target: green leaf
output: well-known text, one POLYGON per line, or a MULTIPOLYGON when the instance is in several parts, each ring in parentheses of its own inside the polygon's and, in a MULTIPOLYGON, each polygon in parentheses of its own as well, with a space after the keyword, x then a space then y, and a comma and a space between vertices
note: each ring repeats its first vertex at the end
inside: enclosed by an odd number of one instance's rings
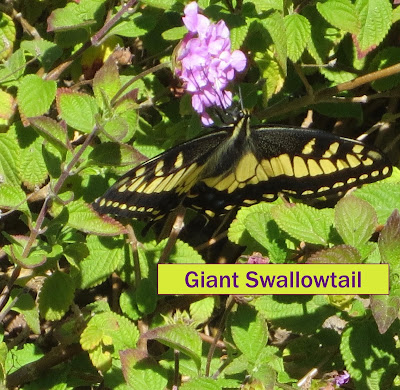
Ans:
POLYGON ((181 40, 187 32, 188 31, 186 27, 184 26, 180 26, 182 27, 176 27, 169 29, 165 31, 161 34, 163 39, 172 41, 177 40, 181 40))
POLYGON ((15 101, 14 97, 10 94, 2 90, 0 90, 0 119, 1 123, 5 123, 7 124, 8 122, 13 116, 15 112, 15 101))
POLYGON ((340 348, 344 364, 351 377, 356 389, 365 389, 378 390, 391 387, 392 381, 398 370, 397 352, 393 335, 388 332, 384 334, 379 333, 375 323, 371 320, 367 321, 353 321, 349 323, 346 329, 343 333, 340 348), (357 363, 362 361, 362 365, 357 363))
POLYGON ((53 11, 47 20, 48 24, 47 31, 63 31, 74 30, 80 27, 87 27, 96 23, 97 19, 99 22, 103 19, 105 12, 105 1, 101 0, 82 0, 78 3, 73 2, 67 4, 64 8, 60 8, 53 11))
POLYGON ((37 132, 45 139, 61 151, 67 149, 66 140, 67 142, 67 131, 63 126, 53 119, 45 116, 38 117, 33 117, 29 120, 32 125, 37 132))
POLYGON ((76 284, 77 288, 86 289, 101 284, 118 268, 122 266, 125 258, 124 242, 121 238, 107 237, 99 237, 90 235, 87 239, 87 244, 89 251, 89 255, 79 263, 80 268, 80 272, 73 271, 74 280, 76 284))
POLYGON ((136 294, 135 289, 131 288, 122 292, 120 296, 119 302, 122 313, 129 317, 130 319, 135 321, 142 317, 142 312, 138 309, 136 300, 136 294))
POLYGON ((370 50, 381 43, 390 29, 392 17, 392 7, 389 0, 356 0, 355 5, 360 27, 360 31, 356 38, 359 45, 359 49, 363 52, 370 50))
POLYGON ((33 117, 42 115, 48 111, 55 97, 57 85, 55 81, 49 80, 44 80, 38 76, 33 74, 25 76, 21 81, 18 89, 17 100, 21 116, 26 117, 33 117))
POLYGON ((317 9, 324 19, 335 27, 350 33, 357 34, 359 30, 356 8, 353 3, 349 0, 326 0, 328 1, 317 2, 317 9))
POLYGON ((28 41, 21 41, 21 48, 29 53, 33 57, 37 57, 43 66, 45 71, 48 72, 51 68, 56 60, 62 56, 63 52, 55 43, 42 39, 35 39, 28 41))
POLYGON ((243 305, 239 305, 236 312, 232 315, 231 330, 232 338, 238 348, 247 358, 253 365, 257 360, 261 352, 268 340, 268 328, 265 319, 252 308, 249 306, 243 305))
POLYGON ((209 297, 206 297, 198 301, 191 303, 189 308, 192 319, 198 324, 205 323, 210 319, 213 312, 219 301, 218 296, 213 296, 209 297))
POLYGON ((43 139, 39 137, 32 140, 32 134, 36 135, 32 128, 23 128, 23 133, 18 135, 19 141, 20 143, 28 141, 27 142, 26 146, 22 148, 19 158, 19 175, 22 182, 30 191, 43 185, 48 176, 48 170, 43 156, 42 149, 43 139))
POLYGON ((82 333, 80 338, 80 342, 83 349, 89 352, 89 356, 95 367, 104 372, 108 370, 111 366, 111 358, 119 358, 119 351, 135 347, 139 337, 139 332, 136 326, 128 319, 112 312, 105 312, 94 315, 89 321, 86 328, 82 333))
POLYGON ((136 290, 137 306, 141 313, 146 314, 153 313, 156 308, 157 304, 157 284, 156 280, 146 278, 142 278, 136 290))
POLYGON ((141 11, 144 13, 137 13, 129 16, 130 19, 124 20, 117 24, 109 31, 107 35, 119 35, 124 37, 135 38, 143 35, 149 32, 156 26, 159 19, 154 11, 150 12, 151 11, 146 12, 146 8, 141 11))
POLYGON ((326 296, 318 295, 313 296, 295 295, 274 296, 270 295, 259 297, 254 303, 255 308, 268 320, 272 322, 274 325, 299 333, 311 334, 321 327, 324 321, 329 317, 335 313, 335 309, 330 304, 326 296))
POLYGON ((307 259, 307 263, 314 264, 322 264, 327 263, 336 264, 361 263, 361 256, 358 250, 352 246, 344 245, 339 245, 337 246, 319 251, 313 254, 307 259))
POLYGON ((24 53, 22 49, 18 49, 12 54, 4 64, 0 64, 0 82, 7 86, 17 86, 17 80, 24 74, 26 62, 24 53))
POLYGON ((269 256, 273 263, 283 263, 286 258, 286 253, 284 239, 280 233, 279 228, 269 212, 267 213, 255 212, 248 214, 244 222, 247 230, 254 239, 267 250, 269 256))
POLYGON ((269 33, 275 46, 276 58, 281 68, 284 75, 286 75, 287 71, 287 37, 285 29, 285 24, 284 20, 279 12, 274 12, 265 19, 260 20, 269 33))
POLYGON ((381 334, 384 334, 398 317, 398 314, 400 310, 400 290, 399 288, 393 292, 391 291, 389 295, 371 295, 371 310, 374 318, 378 326, 378 329, 381 334))
POLYGON ((26 343, 22 346, 17 346, 13 348, 8 352, 5 364, 5 368, 8 375, 16 371, 20 368, 28 364, 36 361, 45 356, 39 347, 33 343, 26 343))
MULTIPOLYGON (((372 60, 368 68, 369 72, 380 70, 396 64, 399 62, 397 60, 400 56, 400 48, 396 47, 390 47, 380 50, 372 60)), ((379 80, 375 80, 370 84, 377 92, 386 91, 390 90, 394 88, 400 84, 400 78, 399 74, 394 74, 379 80)))
POLYGON ((398 209, 395 209, 387 221, 379 237, 378 245, 381 256, 383 262, 388 263, 390 267, 390 273, 391 289, 400 289, 399 279, 400 281, 400 215, 398 209))
POLYGON ((354 247, 359 248, 368 241, 374 232, 377 225, 377 216, 373 207, 367 202, 353 196, 348 196, 341 199, 337 204, 335 208, 335 227, 345 243, 354 247))
POLYGON ((100 215, 92 209, 90 205, 81 200, 77 200, 69 203, 66 207, 62 208, 61 206, 53 205, 52 212, 56 214, 56 215, 60 213, 63 208, 67 212, 68 218, 66 224, 71 227, 75 228, 86 233, 97 234, 103 236, 113 236, 125 233, 125 228, 121 223, 106 215, 100 215))
POLYGON ((238 26, 232 27, 230 31, 231 46, 231 50, 239 50, 246 38, 249 30, 249 25, 244 22, 242 25, 238 26))
MULTIPOLYGON (((188 244, 178 239, 169 256, 168 262, 176 264, 197 264, 205 262, 199 253, 192 247, 188 244)), ((164 249, 166 241, 164 239, 158 246, 164 249)))
POLYGON ((121 81, 119 75, 117 64, 114 58, 109 57, 102 67, 97 71, 94 77, 93 82, 93 89, 96 100, 98 106, 105 108, 103 100, 105 96, 109 103, 121 87, 121 81))
POLYGON ((377 214, 379 223, 384 224, 394 209, 396 209, 400 203, 400 187, 398 183, 393 183, 386 179, 386 180, 376 183, 365 185, 361 188, 356 190, 353 194, 358 197, 368 202, 375 210, 377 214))
POLYGON ((95 117, 98 112, 98 107, 95 100, 92 96, 83 93, 75 92, 66 88, 60 88, 57 93, 57 105, 59 113, 62 119, 65 120, 68 125, 80 131, 88 133, 92 131, 96 123, 95 117))
POLYGON ((39 335, 41 331, 40 329, 39 312, 36 304, 32 297, 29 293, 25 293, 20 289, 14 288, 10 295, 10 300, 8 304, 14 299, 16 299, 16 303, 12 306, 11 310, 15 311, 22 314, 27 324, 30 328, 35 334, 39 335))
POLYGON ((26 200, 26 195, 24 191, 18 186, 11 185, 11 184, 4 183, 0 185, 0 208, 10 209, 14 208, 23 212, 29 215, 30 212, 26 200))
POLYGON ((161 390, 165 389, 168 381, 167 371, 158 364, 152 357, 148 356, 146 352, 136 349, 128 349, 120 352, 121 364, 124 377, 131 390, 161 390))
POLYGON ((75 289, 70 275, 57 271, 50 276, 46 278, 40 291, 39 296, 39 310, 41 314, 46 320, 51 321, 58 320, 62 318, 68 310, 73 301, 75 289))
POLYGON ((283 1, 281 0, 253 0, 251 3, 255 6, 257 13, 260 14, 264 11, 269 11, 272 9, 278 10, 279 11, 283 11, 283 1))
POLYGON ((400 6, 398 6, 394 8, 392 12, 392 24, 393 24, 399 20, 400 20, 400 6))
POLYGON ((173 9, 176 3, 176 0, 163 0, 162 2, 155 0, 142 0, 142 3, 149 6, 156 8, 164 9, 165 10, 169 10, 173 9))
POLYGON ((328 244, 332 225, 333 215, 333 209, 323 209, 319 210, 303 204, 296 204, 292 206, 282 205, 278 205, 271 209, 271 214, 280 228, 296 239, 310 243, 324 245, 328 244))
POLYGON ((151 340, 155 339, 161 343, 179 351, 193 359, 196 365, 198 370, 200 370, 201 362, 201 340, 197 332, 193 329, 183 324, 176 324, 155 328, 141 335, 141 337, 151 340))
POLYGON ((299 14, 291 14, 284 17, 286 31, 287 41, 287 55, 293 62, 297 62, 300 58, 307 44, 311 37, 311 26, 309 21, 303 16, 299 14))
POLYGON ((0 11, 0 59, 1 61, 9 57, 13 51, 13 47, 15 42, 16 36, 16 31, 14 23, 12 18, 5 13, 0 11))

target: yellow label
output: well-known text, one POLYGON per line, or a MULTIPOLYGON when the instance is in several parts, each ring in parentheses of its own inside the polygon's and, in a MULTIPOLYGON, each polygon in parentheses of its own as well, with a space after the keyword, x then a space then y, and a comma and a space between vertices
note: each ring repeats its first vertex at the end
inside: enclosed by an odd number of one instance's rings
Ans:
POLYGON ((303 264, 299 265, 289 264, 204 264, 158 264, 158 294, 233 294, 245 295, 270 294, 331 294, 335 295, 346 294, 389 294, 389 264, 303 264))

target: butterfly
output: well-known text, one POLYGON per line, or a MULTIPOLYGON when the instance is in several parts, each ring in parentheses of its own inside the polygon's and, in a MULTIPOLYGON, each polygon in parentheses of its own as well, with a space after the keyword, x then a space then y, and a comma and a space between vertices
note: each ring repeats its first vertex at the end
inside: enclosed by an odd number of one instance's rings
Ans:
POLYGON ((263 125, 251 126, 249 113, 243 113, 236 123, 180 144, 137 166, 125 174, 102 196, 94 201, 93 208, 100 213, 140 219, 158 220, 180 205, 198 210, 210 216, 222 215, 240 206, 248 206, 263 201, 274 201, 280 193, 299 199, 309 199, 335 195, 341 195, 351 188, 380 180, 391 175, 392 167, 386 156, 377 149, 358 141, 341 137, 319 130, 310 130, 294 127, 268 126, 263 125))

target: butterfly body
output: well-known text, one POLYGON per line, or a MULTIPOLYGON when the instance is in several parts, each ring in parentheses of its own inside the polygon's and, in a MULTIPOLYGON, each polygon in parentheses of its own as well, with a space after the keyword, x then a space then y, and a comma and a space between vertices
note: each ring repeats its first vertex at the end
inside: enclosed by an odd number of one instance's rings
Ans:
POLYGON ((274 201, 280 192, 301 199, 317 198, 345 192, 352 187, 379 180, 391 174, 391 164, 379 150, 357 141, 336 136, 326 132, 292 127, 270 127, 260 126, 250 127, 249 115, 245 115, 233 126, 224 128, 181 144, 145 162, 127 173, 100 198, 94 204, 94 208, 101 213, 109 213, 128 217, 157 219, 167 214, 180 204, 198 210, 211 216, 224 214, 239 206, 247 206, 262 201, 274 201))

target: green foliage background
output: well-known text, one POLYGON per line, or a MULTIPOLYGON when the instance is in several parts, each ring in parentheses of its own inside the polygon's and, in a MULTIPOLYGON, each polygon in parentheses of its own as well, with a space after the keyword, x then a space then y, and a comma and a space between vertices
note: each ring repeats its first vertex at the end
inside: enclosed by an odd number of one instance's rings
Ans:
MULTIPOLYGON (((298 203, 289 208, 279 200, 270 204, 262 203, 240 210, 226 232, 229 242, 242 246, 239 253, 248 257, 256 252, 273 263, 389 263, 390 294, 382 296, 337 296, 185 297, 157 295, 157 264, 160 258, 170 263, 220 262, 220 257, 201 241, 193 245, 179 239, 171 249, 168 239, 158 239, 154 229, 142 237, 143 221, 120 221, 96 214, 90 206, 120 175, 134 165, 204 131, 170 68, 173 49, 185 33, 181 20, 185 3, 177 0, 129 2, 85 0, 75 1, 19 0, 0 4, 0 209, 0 265, 2 293, 0 299, 0 388, 43 389, 162 389, 180 385, 184 389, 293 389, 302 377, 307 389, 328 386, 336 371, 347 370, 351 376, 351 389, 399 389, 399 363, 400 255, 400 190, 398 169, 388 180, 365 186, 339 201, 335 207, 319 209, 298 203), (316 377, 308 373, 317 368, 316 377)), ((386 0, 331 0, 311 2, 285 2, 277 0, 231 1, 198 1, 205 14, 215 22, 223 18, 231 31, 232 48, 245 51, 249 69, 238 79, 245 107, 252 109, 255 121, 294 124, 313 121, 315 126, 354 138, 367 131, 397 166, 400 68, 399 28, 400 9, 386 0)), ((197 218, 189 212, 188 220, 197 218)))

